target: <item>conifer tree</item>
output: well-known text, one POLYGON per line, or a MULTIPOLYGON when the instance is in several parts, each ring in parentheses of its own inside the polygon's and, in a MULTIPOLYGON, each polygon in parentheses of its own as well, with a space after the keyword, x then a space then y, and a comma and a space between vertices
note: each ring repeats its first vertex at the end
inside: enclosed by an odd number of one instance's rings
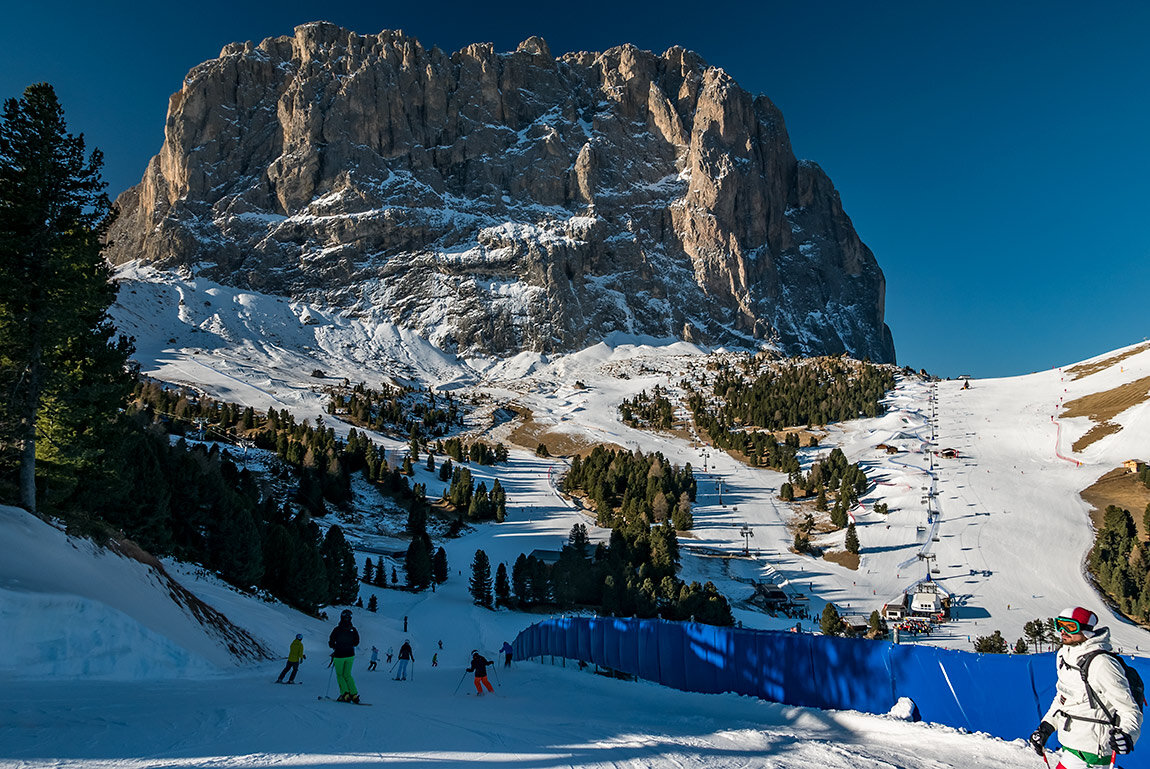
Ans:
MULTIPOLYGON (((427 542, 421 537, 417 536, 412 539, 406 552, 405 563, 407 585, 416 590, 422 590, 430 584, 432 579, 432 563, 428 551, 427 542)), ((393 580, 395 575, 393 569, 393 580)))
POLYGON ((328 530, 321 547, 321 552, 328 579, 328 603, 346 605, 352 604, 358 595, 359 587, 354 555, 339 526, 334 524, 328 530))
POLYGON ((476 604, 490 608, 492 604, 492 592, 490 562, 485 552, 481 549, 476 551, 472 564, 471 577, 469 583, 469 591, 476 604))
POLYGON ((829 636, 834 636, 841 635, 843 631, 841 616, 833 604, 828 602, 824 607, 820 620, 820 628, 823 634, 829 636))
POLYGON ((107 442, 104 432, 132 386, 124 370, 132 347, 126 338, 118 337, 107 313, 117 294, 109 266, 102 257, 102 238, 111 220, 111 209, 100 172, 104 158, 98 149, 85 156, 84 137, 69 135, 61 106, 51 85, 40 83, 27 88, 21 98, 6 100, 0 120, 0 467, 16 466, 16 500, 31 512, 36 512, 37 459, 52 447, 51 460, 74 476, 99 466, 107 442))
POLYGON ((506 566, 503 562, 500 562, 497 568, 494 586, 495 600, 496 607, 510 605, 511 586, 508 577, 506 566))
POLYGON ((373 612, 377 612, 378 608, 378 602, 377 597, 373 592, 370 596, 366 607, 368 611, 373 612))
POLYGON ((433 561, 433 578, 437 584, 442 584, 447 581, 449 574, 447 555, 444 548, 440 547, 436 552, 433 561))
POLYGON ((529 586, 529 575, 528 560, 526 555, 521 553, 516 559, 512 568, 512 575, 511 580, 513 593, 520 603, 526 603, 530 601, 529 586))
POLYGON ((1006 654, 1008 650, 1008 646, 1000 631, 996 629, 991 635, 978 637, 975 641, 974 646, 975 652, 981 653, 1006 654))
POLYGON ((885 624, 877 610, 873 610, 868 620, 868 625, 869 637, 876 639, 885 636, 886 632, 885 624))
POLYGON ((372 560, 369 556, 365 561, 361 580, 367 584, 373 584, 375 577, 375 568, 372 560))
POLYGON ((848 553, 857 554, 860 552, 860 543, 857 535, 856 528, 854 523, 850 523, 847 528, 845 539, 845 548, 848 553))

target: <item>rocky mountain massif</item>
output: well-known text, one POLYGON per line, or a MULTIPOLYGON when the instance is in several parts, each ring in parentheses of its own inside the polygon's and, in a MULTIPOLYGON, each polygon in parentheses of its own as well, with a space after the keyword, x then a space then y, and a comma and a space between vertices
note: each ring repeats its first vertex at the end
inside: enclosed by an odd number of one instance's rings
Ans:
POLYGON ((112 232, 111 258, 185 267, 221 282, 336 308, 362 318, 413 327, 437 345, 462 355, 576 350, 617 331, 742 346, 772 343, 788 354, 848 353, 890 363, 896 354, 884 317, 885 277, 843 210, 837 192, 821 168, 794 156, 780 111, 764 96, 752 97, 721 70, 678 46, 658 55, 629 46, 553 58, 544 40, 530 37, 512 53, 496 53, 490 44, 473 44, 451 55, 395 31, 363 36, 324 22, 297 27, 293 36, 226 46, 218 58, 194 67, 170 102, 164 145, 138 185, 119 196, 121 215, 112 232))

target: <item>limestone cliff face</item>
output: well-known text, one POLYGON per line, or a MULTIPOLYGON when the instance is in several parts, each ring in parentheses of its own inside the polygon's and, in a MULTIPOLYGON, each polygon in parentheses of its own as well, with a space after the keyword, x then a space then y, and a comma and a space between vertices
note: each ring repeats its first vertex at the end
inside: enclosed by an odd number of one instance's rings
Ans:
POLYGON ((629 46, 553 58, 544 40, 530 37, 513 53, 496 53, 490 44, 473 44, 451 55, 394 31, 363 36, 324 22, 299 26, 293 36, 226 46, 218 58, 192 69, 170 103, 163 149, 150 163, 140 184, 119 197, 121 215, 112 233, 112 260, 192 266, 221 282, 323 303, 418 329, 436 343, 459 354, 571 351, 619 331, 743 346, 772 341, 788 354, 848 353, 893 362, 893 340, 883 321, 885 280, 870 250, 859 240, 832 184, 817 165, 795 160, 780 111, 764 96, 751 96, 722 71, 679 47, 658 55, 629 46))

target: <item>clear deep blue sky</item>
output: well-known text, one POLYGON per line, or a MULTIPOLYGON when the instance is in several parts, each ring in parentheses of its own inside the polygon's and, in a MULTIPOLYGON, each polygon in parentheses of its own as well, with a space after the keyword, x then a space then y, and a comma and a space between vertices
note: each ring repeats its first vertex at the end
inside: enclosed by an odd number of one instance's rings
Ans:
POLYGON ((448 51, 485 40, 506 52, 532 33, 545 37, 555 55, 572 50, 601 50, 626 41, 657 52, 679 43, 728 71, 747 90, 768 95, 783 111, 796 155, 818 162, 832 178, 862 239, 872 249, 887 278, 886 311, 900 362, 941 375, 1010 376, 1078 360, 1150 337, 1150 3, 988 2, 876 1, 730 4, 723 2, 606 3, 290 2, 120 3, 9 3, 0 23, 0 97, 16 96, 32 81, 54 83, 72 128, 106 153, 105 175, 113 195, 139 181, 147 161, 161 146, 168 98, 191 67, 216 55, 227 42, 290 34, 296 24, 323 18, 366 34, 397 28, 448 51))

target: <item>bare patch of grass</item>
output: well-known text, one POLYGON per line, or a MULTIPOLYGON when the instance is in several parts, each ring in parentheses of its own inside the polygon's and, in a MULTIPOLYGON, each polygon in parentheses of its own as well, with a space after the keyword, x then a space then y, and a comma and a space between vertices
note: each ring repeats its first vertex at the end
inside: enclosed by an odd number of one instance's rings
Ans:
POLYGON ((1079 452, 1102 438, 1120 431, 1122 427, 1109 421, 1126 410, 1147 400, 1150 396, 1150 377, 1144 377, 1109 390, 1092 394, 1067 402, 1060 416, 1063 418, 1086 417, 1097 424, 1073 444, 1072 451, 1079 452))
MULTIPOLYGON (((545 446, 551 456, 564 457, 587 454, 599 443, 588 437, 565 432, 553 431, 549 426, 536 422, 531 411, 521 406, 511 405, 507 407, 518 415, 517 424, 509 431, 508 440, 512 444, 530 451, 536 451, 540 443, 545 446)), ((610 449, 623 450, 622 447, 611 444, 601 444, 610 449)))
POLYGON ((1096 425, 1080 438, 1073 443, 1071 448, 1073 452, 1080 452, 1095 442, 1107 436, 1121 431, 1121 426, 1112 422, 1105 422, 1096 425))
POLYGON ((1150 537, 1150 533, 1143 525, 1143 514, 1150 501, 1150 490, 1138 478, 1136 474, 1131 473, 1124 468, 1118 468, 1105 474, 1094 484, 1081 492, 1081 496, 1092 508, 1090 515, 1096 529, 1101 529, 1105 509, 1110 505, 1115 505, 1131 512, 1140 536, 1143 540, 1150 537))
POLYGON ((1127 358, 1144 351, 1150 347, 1150 341, 1120 354, 1095 362, 1080 364, 1066 369, 1066 373, 1072 374, 1074 380, 1080 379, 1108 368, 1118 363, 1127 358))
POLYGON ((823 556, 824 560, 828 561, 852 570, 858 570, 860 563, 860 555, 844 551, 837 551, 835 552, 826 552, 823 556))

